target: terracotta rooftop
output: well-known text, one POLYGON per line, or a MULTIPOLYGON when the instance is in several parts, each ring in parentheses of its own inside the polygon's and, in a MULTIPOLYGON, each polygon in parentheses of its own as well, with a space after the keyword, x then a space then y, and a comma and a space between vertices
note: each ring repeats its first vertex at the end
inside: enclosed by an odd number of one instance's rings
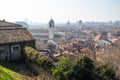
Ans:
POLYGON ((92 54, 92 51, 88 48, 84 48, 80 50, 82 51, 80 52, 88 54, 92 54))
POLYGON ((100 39, 101 35, 100 34, 96 36, 95 35, 94 41, 96 42, 100 39))

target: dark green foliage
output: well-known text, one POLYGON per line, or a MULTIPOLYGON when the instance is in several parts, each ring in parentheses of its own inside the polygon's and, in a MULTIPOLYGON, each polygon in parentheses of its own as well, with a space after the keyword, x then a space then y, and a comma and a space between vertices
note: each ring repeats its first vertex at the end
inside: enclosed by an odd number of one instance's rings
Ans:
POLYGON ((54 75, 60 80, 118 80, 116 77, 115 71, 112 69, 113 68, 108 65, 109 64, 103 65, 101 66, 96 69, 95 68, 92 60, 86 56, 80 56, 77 60, 76 58, 75 64, 70 64, 69 59, 68 57, 62 57, 59 62, 58 64, 58 68, 55 69, 54 75))
POLYGON ((58 63, 58 67, 60 71, 66 71, 70 70, 70 66, 71 66, 69 57, 62 57, 58 63))
POLYGON ((64 75, 59 69, 55 68, 52 72, 52 73, 57 79, 62 80, 66 80, 65 76, 64 75))
POLYGON ((83 80, 93 80, 93 75, 92 74, 94 69, 94 65, 91 59, 85 56, 81 56, 83 57, 80 57, 77 61, 75 65, 73 65, 71 73, 69 75, 70 78, 68 79, 75 80, 73 79, 78 80, 80 80, 78 79, 83 80))
POLYGON ((96 69, 96 79, 99 80, 118 80, 116 76, 115 72, 110 65, 106 64, 104 65, 102 65, 96 69))
POLYGON ((116 77, 115 70, 114 72, 113 68, 108 65, 103 65, 97 68, 95 68, 92 60, 86 56, 80 56, 80 57, 75 60, 77 61, 73 61, 74 63, 75 64, 71 64, 69 57, 63 57, 59 60, 58 65, 56 68, 52 63, 53 62, 52 59, 47 56, 41 54, 37 51, 34 49, 30 47, 26 47, 25 50, 26 55, 29 60, 36 63, 37 64, 41 66, 46 70, 51 72, 58 80, 119 80, 116 77))
POLYGON ((69 71, 71 68, 71 66, 69 57, 63 57, 59 60, 58 65, 58 67, 53 69, 52 73, 53 73, 54 76, 60 80, 66 80, 68 73, 69 75, 69 71))

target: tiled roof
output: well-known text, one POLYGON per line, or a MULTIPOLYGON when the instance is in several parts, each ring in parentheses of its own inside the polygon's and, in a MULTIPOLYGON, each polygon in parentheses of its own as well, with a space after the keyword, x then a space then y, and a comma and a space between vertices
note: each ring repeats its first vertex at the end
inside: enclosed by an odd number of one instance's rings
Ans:
POLYGON ((95 35, 94 41, 96 42, 100 39, 101 35, 100 34, 96 36, 95 35))
POLYGON ((9 43, 19 42, 28 41, 35 40, 30 33, 26 28, 22 28, 22 26, 17 24, 12 23, 4 21, 0 21, 0 44, 4 44, 9 43))
POLYGON ((87 48, 85 48, 81 49, 82 54, 83 53, 86 53, 89 54, 93 52, 91 50, 87 48))
POLYGON ((30 33, 26 28, 18 28, 14 29, 0 29, 0 44, 8 43, 17 42, 29 41, 34 40, 34 39, 30 33))
POLYGON ((5 20, 1 21, 0 19, 0 27, 22 27, 22 26, 14 23, 3 21, 5 20))

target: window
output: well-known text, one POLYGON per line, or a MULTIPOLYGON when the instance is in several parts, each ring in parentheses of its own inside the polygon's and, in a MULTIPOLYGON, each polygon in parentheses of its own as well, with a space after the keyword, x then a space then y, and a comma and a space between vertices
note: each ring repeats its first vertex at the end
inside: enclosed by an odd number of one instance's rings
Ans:
POLYGON ((12 53, 19 53, 20 49, 20 45, 15 45, 11 47, 12 51, 12 53))

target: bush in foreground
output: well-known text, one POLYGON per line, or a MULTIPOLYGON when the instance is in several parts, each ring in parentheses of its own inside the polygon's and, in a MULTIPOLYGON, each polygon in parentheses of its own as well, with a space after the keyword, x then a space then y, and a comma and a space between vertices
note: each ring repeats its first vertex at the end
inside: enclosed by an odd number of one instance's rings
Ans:
POLYGON ((56 69, 55 67, 53 71, 52 71, 54 76, 58 79, 61 80, 118 80, 116 76, 115 72, 112 67, 111 68, 108 64, 102 65, 96 68, 93 63, 93 62, 89 57, 85 56, 81 56, 74 61, 76 63, 72 64, 71 65, 69 58, 67 57, 62 57, 58 63, 58 67, 56 69))
POLYGON ((112 67, 108 64, 106 64, 99 66, 96 70, 96 77, 97 75, 96 79, 99 80, 118 80, 118 77, 117 79, 116 74, 112 67))
POLYGON ((115 72, 112 67, 109 67, 109 65, 102 65, 96 68, 95 67, 92 60, 89 57, 85 56, 81 56, 74 61, 73 60, 74 64, 71 64, 69 57, 63 57, 59 60, 58 65, 57 67, 52 64, 53 63, 52 59, 47 56, 44 55, 34 49, 30 47, 25 47, 25 53, 27 57, 30 61, 34 62, 44 68, 45 70, 50 71, 51 71, 52 74, 59 80, 118 80, 116 76, 115 72))
POLYGON ((54 61, 49 57, 47 56, 42 54, 36 50, 30 47, 25 47, 25 53, 28 60, 30 60, 30 61, 35 63, 44 68, 45 70, 50 71, 53 65, 52 62, 54 61))
POLYGON ((69 57, 63 57, 65 56, 61 57, 61 58, 58 63, 58 67, 52 69, 52 74, 57 78, 60 80, 66 80, 67 76, 68 75, 70 70, 71 70, 71 65, 69 57))

